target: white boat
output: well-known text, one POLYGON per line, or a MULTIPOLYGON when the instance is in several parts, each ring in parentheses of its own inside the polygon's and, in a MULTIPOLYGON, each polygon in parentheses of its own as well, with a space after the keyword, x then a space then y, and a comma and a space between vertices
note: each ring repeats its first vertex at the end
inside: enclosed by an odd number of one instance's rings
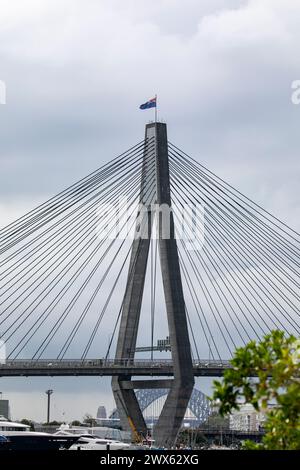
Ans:
POLYGON ((110 438, 106 437, 101 437, 94 433, 97 432, 97 428, 94 428, 93 430, 93 434, 90 433, 91 428, 87 428, 82 426, 73 427, 68 425, 62 425, 55 434, 57 436, 77 436, 78 440, 68 450, 127 450, 131 447, 131 444, 115 439, 110 438))
POLYGON ((130 444, 119 441, 100 438, 98 438, 95 436, 88 436, 84 435, 79 438, 76 443, 71 446, 68 450, 127 450, 130 448, 130 444))

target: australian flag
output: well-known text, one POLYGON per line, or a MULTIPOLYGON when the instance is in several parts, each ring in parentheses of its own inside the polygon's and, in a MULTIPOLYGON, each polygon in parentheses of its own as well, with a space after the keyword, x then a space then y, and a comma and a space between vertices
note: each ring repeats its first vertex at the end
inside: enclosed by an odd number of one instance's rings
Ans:
POLYGON ((145 103, 141 104, 139 108, 140 109, 142 110, 151 108, 156 107, 156 97, 151 99, 145 103))

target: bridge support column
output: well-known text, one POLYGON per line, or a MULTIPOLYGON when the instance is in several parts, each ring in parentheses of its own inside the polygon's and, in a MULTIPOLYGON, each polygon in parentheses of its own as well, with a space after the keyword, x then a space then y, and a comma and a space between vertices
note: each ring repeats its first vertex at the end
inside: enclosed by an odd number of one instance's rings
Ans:
MULTIPOLYGON (((174 226, 173 214, 170 210, 170 220, 169 233, 165 237, 163 223, 159 222, 159 249, 163 283, 167 314, 174 372, 174 380, 157 424, 154 429, 154 439, 157 444, 166 447, 173 446, 182 423, 194 385, 194 379, 190 345, 180 269, 174 226)), ((166 124, 157 124, 157 150, 156 154, 157 164, 156 173, 157 201, 160 206, 167 205, 171 210, 171 203, 167 135, 166 124)))
MULTIPOLYGON (((151 205, 154 201, 150 198, 151 192, 153 197, 153 193, 152 189, 156 189, 153 179, 153 170, 155 154, 154 147, 155 132, 152 128, 149 132, 146 128, 143 171, 140 200, 141 208, 147 210, 142 210, 136 224, 134 241, 133 241, 126 288, 123 303, 123 307, 116 352, 116 359, 134 359, 140 315, 148 257, 150 244, 152 223, 151 205)), ((130 380, 131 376, 119 376, 112 379, 112 388, 123 429, 136 432, 144 436, 147 434, 147 428, 133 389, 129 390, 122 387, 122 382, 130 380)))
MULTIPOLYGON (((155 123, 146 125, 146 138, 155 138, 155 166, 156 203, 162 208, 169 209, 167 216, 163 210, 159 212, 158 222, 159 240, 159 251, 170 338, 174 375, 174 379, 170 385, 170 390, 157 424, 154 429, 154 438, 156 445, 167 447, 173 446, 184 417, 193 388, 194 378, 185 307, 174 227, 174 223, 171 205, 167 134, 166 124, 160 123, 155 123)), ((116 354, 116 359, 123 359, 134 358, 147 263, 152 226, 152 216, 150 207, 136 229, 141 232, 133 244, 123 308, 116 354)), ((128 382, 132 377, 118 377, 112 380, 112 386, 122 425, 127 429, 132 426, 138 432, 146 433, 146 426, 133 389, 128 389, 128 382), (122 380, 127 383, 126 389, 122 388, 122 380)), ((147 172, 141 190, 141 202, 145 202, 145 194, 143 189, 147 180, 147 172)), ((144 159, 150 157, 146 151, 144 159)))

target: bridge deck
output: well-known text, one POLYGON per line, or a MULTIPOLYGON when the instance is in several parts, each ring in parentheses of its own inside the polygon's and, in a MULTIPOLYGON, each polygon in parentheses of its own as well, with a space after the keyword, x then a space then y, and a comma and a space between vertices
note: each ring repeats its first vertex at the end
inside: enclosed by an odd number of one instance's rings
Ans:
MULTIPOLYGON (((10 361, 0 364, 0 377, 33 376, 113 376, 120 375, 143 376, 173 376, 173 365, 171 360, 110 360, 100 359, 78 360, 66 360, 48 359, 46 360, 18 360, 10 361)), ((224 371, 231 367, 229 361, 215 362, 217 361, 193 361, 194 376, 208 376, 213 377, 222 376, 224 371)))

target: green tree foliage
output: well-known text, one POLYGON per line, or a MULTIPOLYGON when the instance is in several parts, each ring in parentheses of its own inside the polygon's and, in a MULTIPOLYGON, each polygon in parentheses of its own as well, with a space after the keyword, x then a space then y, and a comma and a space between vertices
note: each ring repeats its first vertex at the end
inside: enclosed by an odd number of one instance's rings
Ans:
POLYGON ((86 413, 83 420, 83 423, 88 426, 93 427, 97 425, 97 421, 88 413, 86 413))
POLYGON ((261 342, 252 341, 242 348, 237 349, 231 363, 233 368, 225 371, 223 381, 214 381, 214 390, 213 399, 220 402, 220 415, 225 415, 235 409, 239 409, 239 405, 243 402, 252 404, 255 409, 266 413, 266 421, 264 427, 266 432, 262 444, 246 443, 245 447, 252 449, 266 449, 273 450, 277 449, 294 450, 300 450, 300 340, 293 336, 285 337, 283 332, 276 330, 265 336, 261 342), (268 403, 274 403, 273 409, 268 409, 268 403), (258 379, 251 378, 254 372, 258 379))
POLYGON ((49 422, 49 423, 45 422, 44 421, 43 426, 59 426, 63 424, 63 422, 54 420, 54 421, 49 422))
POLYGON ((82 426, 82 424, 79 420, 75 420, 71 422, 71 425, 74 426, 82 426))
POLYGON ((33 431, 35 430, 33 421, 29 420, 25 418, 21 420, 20 423, 25 425, 30 426, 30 430, 33 431))
POLYGON ((219 430, 217 431, 225 430, 229 430, 229 417, 228 415, 224 416, 222 416, 217 412, 213 412, 207 419, 204 423, 202 423, 200 427, 203 429, 214 430, 219 430))

